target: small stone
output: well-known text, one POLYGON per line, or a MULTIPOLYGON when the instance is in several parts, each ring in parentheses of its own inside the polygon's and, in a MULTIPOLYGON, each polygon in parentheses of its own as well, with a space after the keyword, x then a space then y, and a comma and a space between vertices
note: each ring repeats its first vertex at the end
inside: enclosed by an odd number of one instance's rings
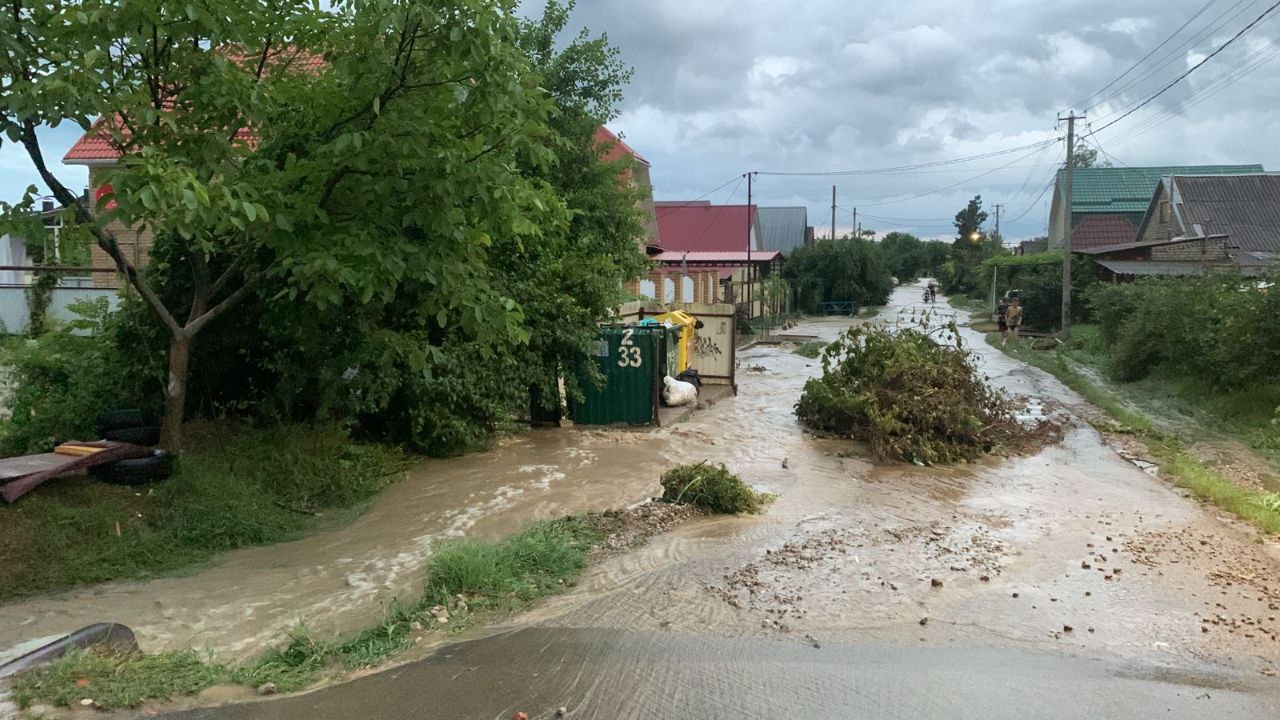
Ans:
POLYGON ((1087 591, 1084 593, 1086 597, 1090 597, 1092 593, 1090 592, 1092 591, 1087 591))
POLYGON ((94 705, 94 700, 89 698, 81 699, 79 705, 87 707, 94 705))
POLYGON ((1209 629, 1207 625, 1202 625, 1201 627, 1202 633, 1208 633, 1209 629))
POLYGON ((418 621, 414 621, 410 623, 410 629, 415 632, 422 632, 423 628, 422 624, 418 621))
POLYGON ((562 706, 556 710, 555 717, 562 718, 567 716, 568 712, 566 707, 562 706))
POLYGON ((260 695, 271 695, 277 693, 277 687, 275 683, 271 682, 267 682, 257 687, 257 693, 260 695))
POLYGON ((929 622, 929 618, 927 616, 922 618, 919 621, 919 625, 923 626, 927 626, 928 622, 929 622))
POLYGON ((1017 598, 1021 595, 1017 592, 1013 592, 1012 595, 1013 598, 1017 598))
POLYGON ((1070 625, 1064 625, 1063 628, 1063 632, 1068 633, 1074 632, 1073 631, 1073 627, 1070 625))
POLYGON ((944 584, 942 580, 934 577, 931 581, 931 586, 935 588, 941 588, 944 584))
POLYGON ((979 577, 980 582, 982 582, 986 583, 990 581, 990 577, 986 575, 983 575, 979 577))
POLYGON ((441 605, 437 605, 430 608, 429 612, 438 623, 447 624, 449 620, 449 614, 448 609, 441 605))
POLYGON ((1081 568, 1086 570, 1091 569, 1091 565, 1086 561, 1081 561, 1081 568))

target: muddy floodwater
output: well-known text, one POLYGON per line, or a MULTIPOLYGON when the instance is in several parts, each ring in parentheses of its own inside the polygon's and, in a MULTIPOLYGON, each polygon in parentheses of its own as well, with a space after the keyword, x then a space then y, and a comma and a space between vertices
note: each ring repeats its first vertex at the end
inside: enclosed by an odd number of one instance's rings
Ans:
MULTIPOLYGON (((574 589, 527 613, 407 664, 301 696, 184 713, 190 718, 509 718, 517 710, 544 719, 563 706, 573 718, 1279 717, 1280 713, 1280 569, 1275 544, 1207 509, 1119 454, 1083 418, 1091 412, 1080 399, 1048 375, 1009 359, 964 329, 993 383, 1029 398, 1028 415, 1056 417, 1067 425, 1064 442, 1034 454, 945 469, 875 464, 853 443, 809 436, 797 425, 791 408, 819 365, 782 346, 758 346, 739 353, 739 394, 670 427, 649 431, 540 431, 507 440, 492 452, 424 464, 351 526, 285 545, 242 551, 191 577, 118 585, 0 608, 0 646, 106 619, 130 624, 147 650, 208 645, 230 655, 250 655, 299 620, 328 633, 367 624, 398 594, 411 594, 439 537, 504 535, 537 518, 621 506, 656 493, 660 471, 678 462, 721 460, 759 489, 779 496, 762 516, 694 520, 634 551, 591 567, 574 589)), ((918 287, 900 288, 878 320, 907 323, 920 314, 918 287)), ((830 319, 803 324, 792 332, 831 339, 850 321, 830 319)), ((953 314, 940 303, 934 324, 953 314)))

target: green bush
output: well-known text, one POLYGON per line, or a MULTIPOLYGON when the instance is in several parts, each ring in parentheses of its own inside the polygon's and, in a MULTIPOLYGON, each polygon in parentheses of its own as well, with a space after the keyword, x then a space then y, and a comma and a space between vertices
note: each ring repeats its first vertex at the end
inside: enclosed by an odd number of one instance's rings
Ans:
POLYGON ((794 352, 803 357, 811 359, 815 359, 820 356, 827 343, 819 341, 810 341, 804 343, 796 348, 794 352))
POLYGON ((1019 431, 1006 396, 987 385, 961 341, 953 324, 943 329, 943 342, 936 341, 928 332, 911 328, 892 331, 881 326, 851 328, 823 353, 823 377, 808 380, 795 411, 800 420, 813 429, 866 441, 878 458, 927 464, 974 460, 1015 436, 1019 431))
POLYGON ((717 513, 730 514, 759 512, 765 500, 722 464, 713 466, 703 462, 695 464, 676 467, 666 472, 660 480, 664 490, 663 499, 669 502, 695 505, 717 513))
POLYGON ((814 314, 819 313, 823 302, 853 301, 858 306, 885 305, 892 290, 892 270, 884 261, 877 246, 865 240, 841 239, 820 241, 796 249, 787 260, 782 274, 796 291, 797 303, 804 312, 814 314))
POLYGON ((1098 320, 1104 344, 1111 355, 1111 372, 1120 380, 1135 380, 1159 369, 1199 379, 1207 386, 1228 391, 1275 382, 1275 368, 1280 366, 1280 295, 1275 286, 1226 273, 1200 277, 1148 278, 1126 284, 1099 284, 1087 296, 1098 320))
POLYGON ((50 329, 38 337, 14 339, 0 349, 0 364, 8 369, 13 390, 7 401, 9 416, 0 423, 0 452, 7 456, 50 451, 54 445, 69 440, 89 440, 97 438, 96 418, 101 412, 122 407, 135 407, 141 404, 146 377, 119 348, 116 335, 121 329, 105 298, 78 302, 72 309, 79 316, 71 323, 50 329))

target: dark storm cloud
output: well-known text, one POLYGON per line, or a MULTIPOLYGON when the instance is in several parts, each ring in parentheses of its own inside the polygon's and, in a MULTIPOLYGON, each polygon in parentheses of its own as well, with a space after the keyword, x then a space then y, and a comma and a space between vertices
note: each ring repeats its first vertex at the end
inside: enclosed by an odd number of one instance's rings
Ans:
MULTIPOLYGON (((573 23, 607 33, 636 73, 614 126, 651 161, 659 198, 695 198, 750 169, 790 171, 887 167, 984 153, 1053 137, 1057 114, 1089 98, 1206 5, 1206 0, 992 0, 898 0, 855 3, 835 0, 580 0, 573 23)), ((1183 100, 1277 38, 1280 22, 1272 19, 1163 98, 1099 136, 1102 146, 1128 165, 1256 161, 1280 169, 1280 149, 1266 140, 1280 132, 1280 83, 1273 82, 1278 64, 1262 66, 1208 101, 1186 108, 1183 100)), ((829 226, 830 186, 839 185, 840 226, 848 226, 854 205, 864 217, 932 219, 906 224, 923 234, 946 234, 946 221, 975 193, 1010 210, 1008 236, 1028 236, 1042 231, 1048 211, 1034 204, 1063 154, 1059 148, 914 173, 853 178, 760 178, 756 188, 760 202, 809 205, 815 225, 829 226), (921 199, 896 200, 949 187, 921 199)), ((1152 93, 1260 13, 1265 4, 1217 2, 1157 56, 1170 52, 1170 66, 1089 115, 1096 128, 1109 121, 1118 107, 1152 93)), ((35 176, 15 147, 0 145, 0 197, 13 200, 35 176)), ((60 157, 77 134, 63 129, 45 134, 47 156, 60 157)), ((732 182, 711 199, 743 201, 746 188, 732 182)), ((527 0, 523 14, 539 13, 541 0, 527 0)), ((883 220, 868 224, 884 231, 895 227, 883 220)))
MULTIPOLYGON (((1038 0, 971 1, 907 0, 858 4, 828 0, 783 3, 775 0, 582 0, 574 22, 609 35, 636 72, 616 126, 651 161, 660 198, 693 197, 748 169, 800 171, 891 166, 982 153, 1052 137, 1057 114, 1094 94, 1204 6, 1204 0, 1045 3, 1038 0)), ((762 202, 804 202, 819 227, 829 226, 830 184, 840 185, 842 215, 856 204, 878 217, 948 218, 974 193, 1026 215, 1007 234, 1034 235, 1044 226, 1046 210, 1031 205, 1050 177, 1062 149, 1049 152, 979 161, 960 168, 908 175, 826 179, 761 178, 758 188, 762 202), (945 187, 1006 164, 1013 166, 928 198, 884 205, 876 204, 945 187)), ((1171 107, 1197 85, 1194 79, 1097 139, 1127 164, 1261 162, 1280 168, 1280 150, 1241 138, 1261 137, 1280 123, 1269 67, 1265 65, 1218 97, 1230 100, 1231 112, 1176 117, 1145 133, 1126 139, 1126 130, 1171 107), (1115 150, 1107 146, 1108 139, 1125 139, 1115 150)), ((1159 54, 1172 53, 1170 66, 1090 116, 1102 122, 1120 105, 1148 95, 1252 19, 1262 8, 1234 8, 1213 6, 1159 54), (1196 33, 1200 41, 1180 47, 1196 33)), ((1207 82, 1262 45, 1230 50, 1204 69, 1200 84, 1207 82)), ((1276 26, 1264 25, 1250 39, 1263 44, 1276 37, 1276 26)), ((916 224, 923 234, 945 233, 945 228, 916 224)), ((724 201, 731 186, 713 198, 724 201)))

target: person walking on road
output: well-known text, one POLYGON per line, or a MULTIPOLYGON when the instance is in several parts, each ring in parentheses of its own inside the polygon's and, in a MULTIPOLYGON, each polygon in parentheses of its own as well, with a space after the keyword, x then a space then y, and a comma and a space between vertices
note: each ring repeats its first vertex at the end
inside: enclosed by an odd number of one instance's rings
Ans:
POLYGON ((930 303, 936 302, 936 298, 937 288, 936 284, 931 280, 927 286, 927 292, 929 299, 930 303))
POLYGON ((1019 295, 1010 299, 1010 303, 1005 313, 1005 318, 1004 322, 1006 327, 1002 341, 1002 347, 1005 346, 1010 335, 1016 340, 1018 339, 1020 327, 1024 319, 1024 312, 1019 295))

